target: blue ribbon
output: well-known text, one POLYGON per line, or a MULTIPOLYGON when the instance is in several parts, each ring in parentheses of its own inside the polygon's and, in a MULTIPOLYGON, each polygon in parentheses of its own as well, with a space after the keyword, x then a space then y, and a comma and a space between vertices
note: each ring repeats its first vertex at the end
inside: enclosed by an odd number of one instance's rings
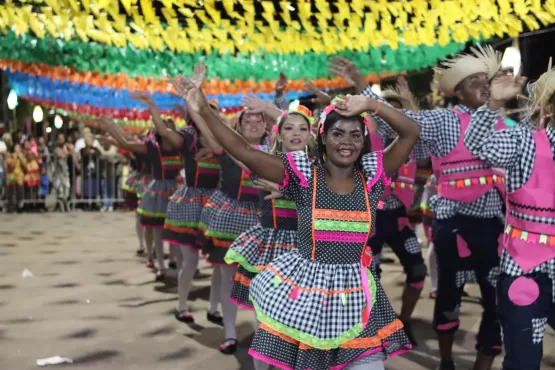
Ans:
MULTIPOLYGON (((86 84, 71 83, 67 80, 52 80, 46 77, 41 77, 19 72, 7 71, 9 83, 18 95, 55 102, 82 105, 88 105, 101 108, 124 109, 130 109, 135 108, 141 110, 147 109, 144 105, 132 99, 129 95, 130 91, 126 89, 119 90, 86 84)), ((215 96, 207 95, 207 100, 216 100, 221 108, 232 108, 242 106, 245 94, 224 94, 215 96)), ((153 93, 153 98, 158 107, 163 110, 172 110, 175 103, 183 104, 182 100, 168 93, 153 93)), ((284 95, 290 100, 295 100, 312 94, 302 91, 291 91, 284 95)), ((274 101, 275 94, 257 93, 253 94, 264 101, 274 101)))

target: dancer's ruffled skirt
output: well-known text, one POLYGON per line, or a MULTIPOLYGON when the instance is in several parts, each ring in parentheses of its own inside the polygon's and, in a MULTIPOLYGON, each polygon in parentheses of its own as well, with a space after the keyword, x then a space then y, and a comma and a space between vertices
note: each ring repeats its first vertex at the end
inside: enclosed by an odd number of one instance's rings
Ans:
POLYGON ((165 221, 169 199, 172 194, 177 190, 178 184, 174 179, 165 179, 163 180, 151 180, 146 187, 140 202, 140 205, 137 211, 141 214, 141 225, 145 227, 158 228, 163 228, 165 221))
POLYGON ((392 308, 379 282, 369 270, 361 264, 325 264, 305 258, 293 251, 278 258, 252 280, 250 286, 251 297, 260 326, 256 333, 249 353, 254 357, 282 369, 342 369, 355 363, 378 361, 402 353, 411 348, 410 342, 397 315, 392 308))
POLYGON ((259 202, 249 201, 239 201, 228 196, 219 190, 216 190, 212 196, 208 198, 202 212, 199 227, 202 233, 199 237, 199 245, 201 245, 203 254, 207 256, 207 261, 214 264, 225 264, 224 258, 231 245, 244 231, 257 224, 260 220, 260 215, 259 202))
POLYGON ((249 287, 250 281, 258 272, 262 270, 274 259, 297 248, 297 230, 286 230, 263 227, 261 224, 257 224, 239 236, 232 244, 225 257, 225 262, 232 264, 236 263, 240 265, 235 278, 233 285, 230 299, 235 303, 244 308, 253 309, 249 297, 249 287))
POLYGON ((165 220, 163 236, 163 240, 171 244, 183 246, 189 246, 200 250, 200 248, 197 243, 197 239, 199 232, 199 226, 201 214, 207 199, 213 194, 215 189, 208 189, 187 187, 186 185, 182 185, 171 197, 167 209, 167 216, 165 220))

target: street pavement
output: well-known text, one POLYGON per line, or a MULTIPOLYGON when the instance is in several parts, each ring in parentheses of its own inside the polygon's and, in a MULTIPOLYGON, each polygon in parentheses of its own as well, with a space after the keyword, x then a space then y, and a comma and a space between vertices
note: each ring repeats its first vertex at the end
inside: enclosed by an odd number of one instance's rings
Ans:
MULTIPOLYGON (((160 370, 200 369, 251 370, 252 364, 247 352, 254 330, 253 312, 240 310, 237 324, 240 342, 238 353, 231 357, 219 353, 218 346, 223 337, 223 330, 205 320, 211 269, 205 262, 201 262, 199 278, 195 280, 190 300, 197 324, 194 328, 178 322, 173 317, 176 301, 176 288, 170 276, 166 284, 154 283, 154 275, 135 254, 138 244, 134 229, 134 215, 130 213, 78 213, 0 215, 0 370, 16 370, 37 369, 36 360, 58 355, 72 359, 74 364, 52 366, 53 369, 160 370)), ((415 350, 386 362, 388 370, 415 370, 434 369, 438 362, 437 342, 431 324, 434 301, 428 298, 429 288, 428 283, 416 310, 413 325, 419 344, 415 350)), ((474 356, 474 336, 478 329, 482 310, 476 298, 464 300, 461 316, 462 325, 458 333, 454 350, 459 370, 471 369, 474 356)), ((404 276, 399 264, 384 264, 382 283, 395 309, 399 310, 404 276)), ((553 329, 547 328, 543 370, 555 370, 555 337, 553 329)), ((469 285, 466 290, 473 296, 480 294, 477 286, 469 285)), ((500 369, 500 358, 496 361, 495 369, 500 369)))

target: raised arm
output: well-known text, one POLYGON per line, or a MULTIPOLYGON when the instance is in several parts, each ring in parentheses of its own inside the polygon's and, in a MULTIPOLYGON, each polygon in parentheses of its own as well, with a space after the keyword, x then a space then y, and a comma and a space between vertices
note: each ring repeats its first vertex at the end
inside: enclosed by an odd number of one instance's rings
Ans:
POLYGON ((349 96, 346 100, 337 102, 337 111, 342 114, 348 116, 353 116, 367 111, 371 111, 390 125, 397 134, 395 141, 384 150, 383 157, 383 166, 385 171, 388 176, 394 175, 401 166, 405 163, 418 139, 420 134, 420 128, 415 121, 396 109, 384 104, 380 101, 363 96, 358 95, 356 96, 349 96))
POLYGON ((144 143, 139 142, 130 140, 122 134, 118 125, 114 122, 112 118, 107 116, 103 116, 97 120, 97 124, 99 129, 109 133, 117 142, 122 148, 131 152, 145 154, 147 153, 147 149, 144 143))
POLYGON ((254 113, 262 113, 266 115, 270 119, 274 122, 280 117, 282 111, 268 102, 265 102, 253 95, 248 95, 243 99, 243 103, 254 113))
POLYGON ((159 135, 167 140, 174 149, 181 149, 183 145, 183 137, 178 133, 174 130, 167 127, 164 122, 161 116, 161 112, 156 105, 151 95, 147 92, 134 92, 129 95, 137 101, 147 106, 152 115, 152 119, 155 125, 156 131, 159 135))
POLYGON ((283 162, 276 156, 254 149, 243 137, 227 126, 213 110, 209 106, 201 89, 201 84, 184 78, 181 78, 173 82, 176 89, 186 102, 193 120, 203 120, 215 138, 229 154, 245 165, 253 172, 260 177, 276 183, 282 183, 285 177, 285 168, 283 162))
POLYGON ((504 106, 505 101, 512 99, 521 91, 526 79, 521 77, 515 79, 514 77, 505 75, 499 75, 492 80, 490 91, 491 96, 489 104, 481 107, 472 115, 471 121, 464 137, 464 141, 465 145, 472 154, 493 166, 508 168, 517 166, 522 152, 523 135, 528 130, 522 127, 497 131, 496 128, 499 117, 499 109, 504 106))

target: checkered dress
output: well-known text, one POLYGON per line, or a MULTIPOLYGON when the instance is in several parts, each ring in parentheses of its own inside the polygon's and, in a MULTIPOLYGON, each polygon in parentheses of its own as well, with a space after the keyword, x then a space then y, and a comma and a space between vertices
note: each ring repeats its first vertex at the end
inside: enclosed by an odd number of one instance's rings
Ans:
POLYGON ((374 218, 379 198, 384 192, 385 177, 381 163, 382 152, 375 152, 365 155, 362 161, 363 173, 355 173, 355 191, 348 195, 340 195, 332 192, 326 184, 324 167, 313 166, 304 152, 279 154, 286 168, 286 178, 282 187, 283 194, 295 201, 299 218, 298 233, 299 245, 298 250, 282 255, 274 260, 251 281, 250 290, 257 317, 261 324, 256 333, 249 354, 261 360, 284 368, 299 369, 326 369, 338 366, 344 366, 370 356, 372 360, 382 360, 410 347, 409 341, 405 334, 378 281, 367 267, 370 261, 362 262, 361 254, 372 226, 368 221, 374 218))
POLYGON ((260 223, 244 232, 235 240, 226 254, 225 261, 230 264, 236 263, 240 265, 237 275, 232 287, 231 300, 242 307, 252 307, 249 297, 249 290, 245 277, 250 280, 261 270, 265 268, 271 261, 280 256, 297 249, 297 214, 294 202, 286 199, 262 200, 262 213, 260 223))
MULTIPOLYGON (((203 254, 208 256, 207 261, 211 263, 220 264, 225 263, 224 257, 232 243, 244 232, 260 222, 260 195, 258 190, 253 186, 250 174, 240 168, 226 153, 216 156, 221 166, 221 186, 206 202, 201 214, 199 227, 202 232, 198 237, 197 241, 202 247, 203 254)), ((261 146, 260 150, 269 151, 269 146, 261 146)))
MULTIPOLYGON (((506 177, 507 192, 514 192, 523 186, 531 178, 535 159, 535 143, 531 131, 531 124, 529 120, 512 129, 494 132, 494 124, 497 114, 484 106, 477 110, 465 135, 465 144, 471 152, 492 165, 505 168, 507 172, 506 177)), ((503 251, 501 256, 500 267, 501 273, 515 277, 539 272, 547 274, 555 282, 555 259, 547 261, 529 271, 525 272, 521 268, 507 252, 503 251)), ((547 124, 546 131, 550 143, 553 156, 555 159, 555 130, 547 124)), ((550 223, 555 227, 555 220, 543 220, 550 223)), ((553 300, 555 303, 555 284, 553 284, 553 300)), ((550 178, 545 181, 555 181, 550 178)))
MULTIPOLYGON (((436 110, 425 110, 414 112, 407 110, 403 110, 403 113, 412 118, 421 125, 422 128, 420 137, 432 155, 438 157, 443 157, 450 153, 456 146, 460 138, 460 122, 458 116, 454 111, 447 109, 440 109, 436 110)), ((436 217, 439 219, 447 219, 459 214, 481 218, 490 218, 499 217, 502 213, 503 201, 496 189, 492 189, 472 203, 464 203, 451 200, 444 198, 438 198, 436 205, 436 217)), ((361 93, 361 94, 380 101, 384 104, 389 104, 371 90, 371 86, 367 86, 361 93)), ((460 113, 469 113, 473 114, 473 110, 463 105, 457 105, 456 108, 460 113)), ((378 116, 372 115, 375 120, 382 120, 378 116)))
POLYGON ((158 143, 151 141, 146 141, 147 155, 152 166, 153 174, 153 178, 146 186, 137 212, 141 214, 141 223, 144 227, 159 228, 163 228, 165 219, 167 214, 167 208, 170 196, 176 191, 179 186, 176 180, 181 167, 181 162, 178 150, 163 150, 158 143))
POLYGON ((188 246, 199 249, 197 242, 198 231, 201 213, 208 198, 213 194, 219 183, 220 171, 219 162, 212 158, 205 161, 196 161, 195 156, 198 152, 195 127, 187 126, 179 131, 184 140, 181 150, 186 177, 185 182, 171 197, 167 209, 167 215, 164 226, 163 240, 175 245, 188 246))

